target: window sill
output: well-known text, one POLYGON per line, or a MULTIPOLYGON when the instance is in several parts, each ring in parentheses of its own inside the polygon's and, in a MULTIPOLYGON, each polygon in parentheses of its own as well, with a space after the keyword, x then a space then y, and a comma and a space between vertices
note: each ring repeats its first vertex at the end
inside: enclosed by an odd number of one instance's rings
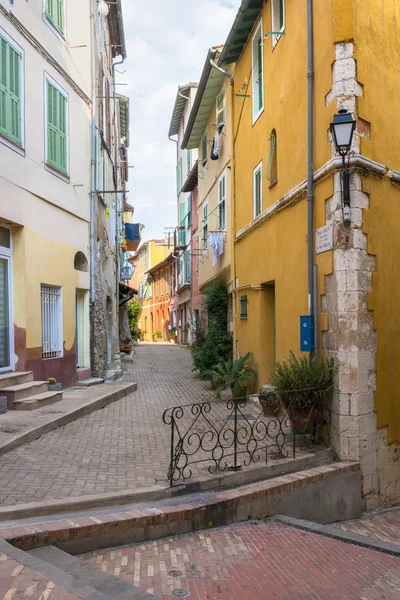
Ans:
POLYGON ((5 136, 4 134, 0 134, 0 143, 12 150, 18 154, 23 157, 25 157, 25 149, 5 136))
POLYGON ((268 187, 268 189, 270 189, 274 187, 278 182, 278 180, 276 177, 270 184, 268 187))
POLYGON ((264 111, 264 107, 254 116, 253 117, 252 126, 254 126, 260 117, 263 113, 264 111))
POLYGON ((70 184, 70 179, 69 175, 59 170, 56 167, 46 162, 44 164, 45 170, 46 170, 68 184, 70 184))

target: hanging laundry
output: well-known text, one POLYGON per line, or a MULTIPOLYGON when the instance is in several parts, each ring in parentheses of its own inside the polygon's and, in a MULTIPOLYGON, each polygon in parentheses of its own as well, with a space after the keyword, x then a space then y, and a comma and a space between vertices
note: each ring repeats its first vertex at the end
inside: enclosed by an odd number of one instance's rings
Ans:
POLYGON ((213 140, 211 154, 210 156, 211 160, 218 160, 219 156, 219 140, 220 134, 218 128, 215 136, 213 140))
POLYGON ((215 266, 219 257, 223 252, 223 240, 224 232, 210 232, 208 239, 209 243, 212 253, 212 265, 215 266))

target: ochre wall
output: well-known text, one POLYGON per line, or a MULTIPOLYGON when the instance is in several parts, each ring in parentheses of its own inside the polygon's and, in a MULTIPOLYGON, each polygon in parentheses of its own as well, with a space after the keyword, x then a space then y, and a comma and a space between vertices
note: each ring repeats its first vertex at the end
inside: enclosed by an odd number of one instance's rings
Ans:
MULTIPOLYGON (((264 42, 264 111, 256 122, 252 124, 252 99, 235 97, 234 115, 235 159, 235 234, 252 223, 253 217, 253 169, 263 160, 263 184, 262 207, 263 212, 307 178, 307 69, 306 4, 287 0, 286 5, 286 30, 273 51, 271 35, 264 42), (273 128, 277 134, 278 182, 270 188, 266 175, 269 152, 269 138, 273 128)), ((236 348, 242 355, 251 349, 259 366, 258 385, 268 382, 274 359, 280 360, 292 350, 299 354, 300 340, 299 317, 308 313, 307 264, 307 200, 304 192, 292 205, 283 209, 250 231, 235 243, 235 270, 233 280, 238 277, 239 295, 248 295, 248 320, 239 319, 240 304, 237 305, 235 324, 236 348), (270 320, 272 308, 271 289, 262 285, 275 283, 275 342, 270 320)), ((314 171, 331 159, 332 152, 328 137, 329 125, 336 110, 336 101, 326 106, 326 97, 332 88, 332 75, 331 66, 335 58, 333 38, 333 2, 314 2, 315 34, 315 117, 314 134, 315 144, 314 171)), ((314 186, 314 229, 326 224, 326 201, 333 193, 333 178, 331 176, 314 186)), ((248 77, 247 94, 252 94, 251 66, 251 35, 234 71, 236 94, 248 77)), ((325 276, 332 272, 333 252, 329 251, 314 257, 319 269, 319 312, 321 308, 321 297, 325 291, 325 276)), ((271 30, 270 2, 262 10, 263 32, 271 30)), ((327 316, 319 315, 320 331, 327 328, 327 316)))

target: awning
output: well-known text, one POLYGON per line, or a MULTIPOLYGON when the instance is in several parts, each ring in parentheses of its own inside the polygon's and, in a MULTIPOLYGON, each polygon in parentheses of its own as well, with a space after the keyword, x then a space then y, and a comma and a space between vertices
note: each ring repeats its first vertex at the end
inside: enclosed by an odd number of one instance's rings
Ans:
POLYGON ((119 284, 119 306, 123 305, 132 299, 134 295, 138 295, 138 290, 135 289, 121 282, 119 284))

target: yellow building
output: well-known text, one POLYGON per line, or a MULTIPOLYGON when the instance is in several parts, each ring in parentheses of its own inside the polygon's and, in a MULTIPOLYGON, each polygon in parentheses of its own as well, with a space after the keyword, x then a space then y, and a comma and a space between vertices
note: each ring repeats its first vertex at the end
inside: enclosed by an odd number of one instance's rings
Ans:
POLYGON ((259 367, 257 386, 268 383, 273 363, 293 351, 300 353, 300 315, 314 314, 317 347, 336 357, 338 365, 332 420, 332 443, 339 457, 361 462, 363 492, 367 507, 400 502, 400 463, 396 460, 400 439, 400 374, 398 366, 400 327, 400 287, 395 269, 400 243, 400 155, 397 131, 398 111, 398 64, 400 56, 396 30, 400 17, 400 4, 370 0, 268 0, 243 0, 218 62, 225 70, 231 66, 234 84, 230 91, 233 104, 232 147, 232 225, 234 237, 231 280, 234 294, 234 345, 240 355, 252 350, 259 367), (357 123, 350 155, 350 224, 345 216, 341 186, 342 165, 329 132, 334 115, 340 108, 351 112, 357 123))
POLYGON ((158 265, 170 254, 172 249, 166 241, 153 239, 143 243, 137 252, 135 259, 135 267, 134 282, 138 290, 138 300, 142 307, 138 324, 139 329, 142 331, 144 341, 152 341, 152 334, 157 331, 156 314, 154 314, 155 303, 153 301, 153 296, 156 292, 152 276, 148 271, 158 265))
POLYGON ((203 291, 213 281, 218 278, 231 290, 231 153, 232 141, 231 137, 232 105, 231 80, 228 73, 224 74, 216 64, 220 57, 222 48, 217 46, 208 52, 200 81, 181 145, 182 149, 196 149, 198 153, 198 188, 197 199, 198 227, 192 247, 196 259, 193 271, 197 274, 199 290, 203 291))

